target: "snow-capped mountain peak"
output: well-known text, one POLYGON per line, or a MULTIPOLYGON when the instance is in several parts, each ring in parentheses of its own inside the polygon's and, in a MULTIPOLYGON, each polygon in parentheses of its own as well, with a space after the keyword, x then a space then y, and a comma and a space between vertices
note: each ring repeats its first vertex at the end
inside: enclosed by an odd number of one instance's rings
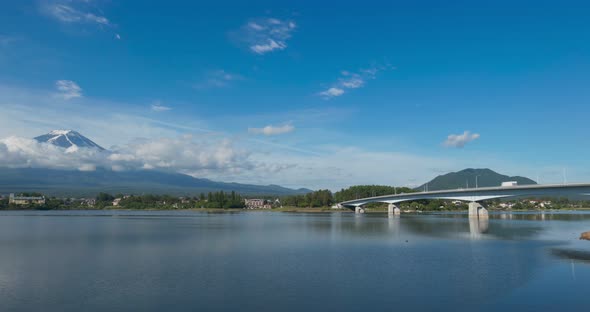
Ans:
POLYGON ((77 132, 73 130, 53 130, 46 134, 33 138, 39 142, 52 144, 57 146, 72 150, 77 150, 77 148, 96 148, 100 150, 105 150, 105 149, 86 137, 77 132))
POLYGON ((70 130, 53 130, 48 134, 57 135, 55 136, 60 135, 66 135, 70 133, 74 132, 76 131, 70 130))

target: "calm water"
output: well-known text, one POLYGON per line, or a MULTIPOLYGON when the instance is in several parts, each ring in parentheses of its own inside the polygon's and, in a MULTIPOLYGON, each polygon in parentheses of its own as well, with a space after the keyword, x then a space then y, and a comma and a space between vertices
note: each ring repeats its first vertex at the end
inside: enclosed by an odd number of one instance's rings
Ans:
POLYGON ((296 214, 263 212, 212 214, 193 212, 131 212, 127 211, 83 212, 0 212, 0 311, 368 311, 398 310, 405 311, 590 311, 590 242, 578 240, 579 233, 590 230, 590 213, 493 215, 489 222, 470 222, 464 214, 405 216, 389 219, 387 215, 321 214, 296 214))

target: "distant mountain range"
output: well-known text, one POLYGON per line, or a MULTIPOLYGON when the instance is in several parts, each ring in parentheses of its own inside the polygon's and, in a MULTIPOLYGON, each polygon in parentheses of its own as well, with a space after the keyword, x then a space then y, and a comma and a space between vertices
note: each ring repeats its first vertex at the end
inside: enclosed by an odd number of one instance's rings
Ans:
MULTIPOLYGON (((244 195, 268 195, 277 196, 284 195, 305 194, 312 191, 308 189, 292 189, 274 185, 257 185, 234 183, 217 182, 206 179, 193 177, 188 175, 154 170, 140 170, 118 171, 100 168, 94 171, 86 171, 34 168, 0 168, 0 194, 5 193, 31 191, 37 191, 48 195, 61 196, 94 196, 99 192, 134 194, 149 193, 177 195, 197 195, 201 193, 220 191, 230 192, 234 191, 244 195)), ((467 169, 439 176, 427 183, 428 191, 472 187, 476 187, 476 176, 479 187, 500 186, 502 182, 515 181, 520 185, 537 184, 532 180, 525 177, 516 176, 512 177, 500 174, 488 169, 467 169)), ((39 142, 56 145, 71 153, 81 148, 97 149, 109 153, 104 148, 74 130, 54 130, 46 134, 34 138, 39 142)), ((424 191, 425 184, 415 189, 424 191)))
POLYGON ((73 147, 78 148, 82 147, 85 148, 96 148, 100 150, 105 150, 105 149, 86 137, 77 132, 73 130, 54 130, 46 134, 33 138, 39 142, 52 144, 61 147, 68 149, 73 147))
POLYGON ((154 194, 187 195, 193 196, 203 193, 219 191, 229 192, 234 191, 244 195, 270 195, 277 196, 282 195, 305 194, 312 191, 308 189, 292 189, 274 185, 257 185, 234 183, 217 182, 206 179, 201 179, 178 173, 170 173, 151 170, 122 171, 120 172, 103 169, 92 171, 62 170, 34 168, 0 168, 0 194, 27 191, 35 191, 54 196, 94 196, 100 192, 131 194, 154 193, 154 194))
MULTIPOLYGON (((282 195, 305 194, 312 191, 308 189, 292 189, 274 185, 258 185, 234 183, 217 182, 202 178, 196 178, 185 174, 152 170, 139 170, 117 171, 101 168, 94 171, 84 171, 60 169, 32 168, 0 168, 0 194, 16 192, 35 191, 52 196, 94 196, 100 192, 132 194, 152 193, 157 194, 184 195, 197 195, 201 193, 220 191, 230 192, 234 191, 244 195, 268 195, 277 196, 282 195)), ((38 142, 54 145, 63 148, 65 152, 71 153, 83 148, 96 149, 107 153, 110 152, 75 130, 54 130, 46 134, 33 138, 38 142)))
POLYGON ((489 169, 463 169, 465 170, 450 173, 438 176, 432 180, 416 188, 418 190, 423 190, 427 187, 429 191, 452 189, 472 187, 476 187, 476 181, 478 187, 489 187, 500 186, 502 182, 515 181, 520 185, 528 185, 537 184, 536 182, 528 178, 520 176, 509 176, 500 174, 489 169))

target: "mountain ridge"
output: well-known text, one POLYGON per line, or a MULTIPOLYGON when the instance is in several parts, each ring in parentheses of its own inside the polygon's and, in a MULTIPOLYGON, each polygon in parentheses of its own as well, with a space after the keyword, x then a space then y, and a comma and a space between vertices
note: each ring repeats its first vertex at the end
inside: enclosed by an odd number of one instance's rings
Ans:
POLYGON ((220 191, 233 191, 245 195, 271 195, 275 196, 305 194, 313 191, 305 188, 292 189, 276 185, 266 185, 244 184, 232 182, 218 182, 202 178, 195 178, 191 176, 179 173, 173 173, 151 170, 114 171, 100 168, 94 171, 85 171, 39 168, 0 168, 0 193, 27 192, 36 191, 51 196, 94 196, 100 192, 135 194, 151 193, 190 196, 195 196, 201 193, 220 191))

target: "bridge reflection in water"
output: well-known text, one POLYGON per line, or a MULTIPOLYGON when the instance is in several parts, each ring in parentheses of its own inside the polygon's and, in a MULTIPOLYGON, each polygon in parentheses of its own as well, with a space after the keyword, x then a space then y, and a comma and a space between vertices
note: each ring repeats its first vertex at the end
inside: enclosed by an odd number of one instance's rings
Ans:
POLYGON ((489 218, 469 218, 469 224, 470 238, 473 239, 481 239, 483 234, 487 233, 489 226, 489 218))
MULTIPOLYGON (((590 222, 590 213, 566 211, 542 211, 540 212, 511 212, 491 213, 488 218, 469 218, 463 213, 450 212, 434 213, 391 215, 379 213, 373 213, 361 215, 351 215, 339 213, 330 214, 328 220, 319 221, 313 226, 313 231, 329 230, 334 237, 349 236, 350 238, 379 237, 394 241, 399 240, 427 238, 489 240, 499 239, 504 240, 526 240, 541 236, 548 227, 543 223, 552 221, 571 222, 590 222)), ((576 241, 580 233, 575 233, 574 237, 576 241)))
MULTIPOLYGON (((405 283, 396 290, 401 291, 416 284, 422 289, 428 285, 436 288, 438 293, 445 293, 446 289, 441 289, 439 285, 447 285, 452 281, 453 292, 464 294, 463 299, 476 301, 504 295, 523 286, 555 256, 550 253, 556 242, 571 239, 561 234, 571 234, 568 229, 590 221, 590 214, 565 212, 513 213, 491 213, 488 219, 470 218, 463 213, 404 214, 399 216, 376 213, 357 215, 342 213, 334 213, 314 218, 313 226, 305 228, 308 236, 315 235, 326 238, 337 251, 342 240, 356 247, 357 253, 338 253, 336 263, 346 267, 359 265, 365 268, 376 266, 376 258, 383 257, 384 271, 389 273, 381 275, 384 281, 401 279, 414 282, 405 283), (432 276, 432 271, 445 272, 443 276, 432 276)), ((569 261, 570 254, 560 251, 559 255, 569 261)))

